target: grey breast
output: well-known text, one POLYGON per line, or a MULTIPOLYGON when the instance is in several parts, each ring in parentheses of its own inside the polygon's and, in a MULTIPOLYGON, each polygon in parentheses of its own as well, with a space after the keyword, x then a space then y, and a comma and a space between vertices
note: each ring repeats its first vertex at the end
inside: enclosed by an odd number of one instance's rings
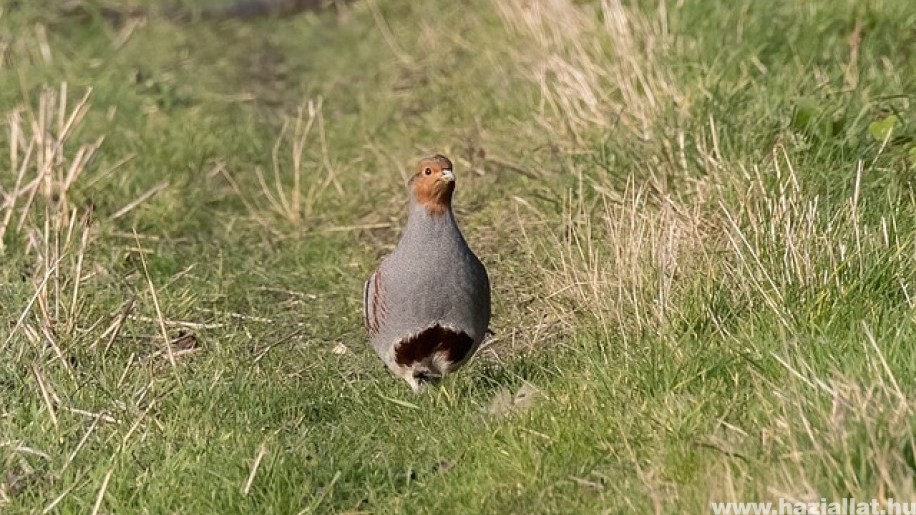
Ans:
MULTIPOLYGON (((485 268, 469 248, 459 230, 451 212, 438 216, 432 216, 424 212, 412 212, 402 237, 394 252, 383 261, 379 268, 382 305, 385 315, 372 344, 379 350, 438 323, 463 331, 473 339, 475 348, 483 340, 490 318, 490 297, 489 282, 485 268)), ((371 277, 366 296, 374 294, 371 277)))

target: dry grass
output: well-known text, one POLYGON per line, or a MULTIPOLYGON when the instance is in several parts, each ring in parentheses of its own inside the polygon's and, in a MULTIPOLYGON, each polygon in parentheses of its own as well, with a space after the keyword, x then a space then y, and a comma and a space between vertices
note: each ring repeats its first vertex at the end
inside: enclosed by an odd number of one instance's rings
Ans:
POLYGON ((535 262, 541 261, 545 290, 551 292, 545 299, 555 310, 559 319, 575 319, 584 314, 600 327, 606 338, 620 334, 626 339, 664 328, 676 304, 674 297, 678 281, 689 281, 695 274, 704 272, 702 258, 707 237, 699 217, 686 206, 671 198, 657 198, 646 184, 638 185, 632 180, 623 193, 611 193, 600 185, 584 184, 583 188, 601 188, 592 201, 582 192, 569 192, 565 205, 562 231, 548 238, 525 236, 530 259, 535 262))
POLYGON ((667 66, 674 51, 672 39, 667 29, 666 2, 660 2, 658 11, 651 16, 618 0, 602 0, 597 13, 591 4, 562 0, 534 2, 512 0, 493 3, 511 34, 515 59, 539 87, 541 93, 540 122, 557 133, 566 133, 579 140, 596 129, 608 130, 622 127, 646 140, 652 136, 660 114, 674 104, 683 109, 687 107, 687 98, 679 89, 667 66))
MULTIPOLYGON (((540 263, 548 308, 571 328, 587 320, 608 341, 619 341, 616 358, 624 368, 641 359, 641 343, 648 335, 676 361, 687 360, 694 344, 683 339, 683 323, 698 312, 714 328, 707 337, 724 340, 735 352, 756 355, 763 350, 727 320, 736 316, 795 341, 811 339, 811 328, 837 317, 846 304, 870 303, 868 290, 902 300, 904 311, 915 308, 911 292, 916 264, 912 234, 900 234, 895 213, 886 213, 873 226, 863 221, 859 184, 865 164, 858 162, 851 196, 839 210, 826 210, 817 196, 807 196, 800 186, 796 170, 787 153, 777 150, 773 159, 753 166, 754 173, 742 174, 747 192, 736 199, 717 199, 712 189, 680 200, 654 194, 651 182, 615 193, 607 182, 580 177, 580 191, 570 191, 564 210, 564 231, 545 238, 524 235, 531 261, 540 263), (698 294, 699 289, 724 291, 732 307, 724 312, 698 294), (769 328, 769 320, 777 321, 778 329, 769 328)), ((757 448, 753 464, 726 458, 730 472, 710 483, 726 485, 710 489, 713 501, 782 498, 808 502, 845 496, 912 499, 911 463, 916 417, 911 395, 902 390, 888 367, 879 344, 864 321, 859 337, 870 364, 864 379, 849 379, 836 370, 825 371, 790 353, 771 354, 788 371, 789 379, 759 393, 761 403, 775 412, 762 428, 751 423, 723 426, 725 432, 739 434, 739 442, 754 436, 762 439, 742 447, 757 448)), ((724 183, 734 180, 720 167, 708 180, 724 183)), ((715 448, 730 456, 743 452, 730 450, 717 444, 715 448)))
MULTIPOLYGON (((31 281, 34 291, 31 299, 20 313, 14 327, 6 337, 4 347, 9 345, 17 336, 24 335, 36 349, 48 344, 55 352, 62 366, 67 367, 63 352, 56 342, 87 337, 87 328, 78 326, 86 321, 82 311, 87 300, 83 294, 84 286, 105 275, 105 271, 88 259, 91 249, 98 244, 106 224, 137 208, 166 187, 164 182, 126 204, 106 220, 96 220, 90 202, 74 202, 72 197, 79 185, 93 184, 115 172, 127 160, 122 160, 107 169, 98 168, 96 157, 104 141, 102 136, 89 143, 76 145, 73 141, 89 109, 90 90, 71 106, 67 84, 62 84, 57 90, 43 88, 34 107, 28 102, 7 116, 10 168, 16 175, 8 189, 0 189, 3 199, 0 215, 0 253, 13 253, 24 261, 22 275, 31 281), (6 248, 13 241, 19 248, 6 248)), ((118 331, 113 324, 101 336, 114 338, 118 331)), ((138 240, 136 248, 125 251, 144 253, 138 240)), ((94 329, 101 323, 97 320, 87 324, 94 329)), ((94 340, 90 346, 95 347, 99 342, 94 340)))
MULTIPOLYGON (((709 479, 709 501, 785 499, 808 502, 847 497, 907 500, 913 496, 912 470, 916 414, 912 395, 902 388, 888 366, 882 348, 864 320, 857 336, 868 364, 861 377, 849 377, 846 371, 808 363, 798 352, 821 354, 810 333, 827 320, 842 320, 845 305, 866 305, 865 320, 871 320, 873 308, 867 290, 901 300, 904 312, 914 310, 911 292, 916 266, 913 236, 898 233, 896 216, 890 212, 874 225, 863 223, 856 189, 842 210, 829 212, 799 189, 791 161, 783 154, 748 177, 748 195, 737 202, 720 200, 717 208, 653 196, 648 187, 629 186, 622 194, 611 193, 600 185, 591 185, 594 200, 584 201, 589 196, 571 191, 566 204, 564 230, 548 237, 523 235, 530 261, 540 264, 544 295, 541 308, 570 333, 592 326, 603 341, 614 342, 614 364, 628 371, 644 359, 646 337, 675 362, 687 362, 697 349, 695 340, 684 337, 685 321, 700 319, 713 328, 704 337, 732 348, 726 352, 781 364, 788 377, 774 383, 769 373, 754 379, 734 378, 763 385, 755 395, 765 414, 759 419, 725 423, 708 436, 728 471, 709 479), (776 332, 789 341, 784 352, 769 352, 753 338, 754 326, 765 333, 776 332), (726 311, 698 292, 721 291, 730 304, 726 311)), ((689 495, 668 489, 656 501, 660 507, 689 495)), ((658 481, 649 476, 644 486, 647 492, 655 491, 658 481)))
MULTIPOLYGON (((600 17, 586 5, 556 0, 545 2, 496 2, 504 23, 523 42, 516 47, 518 60, 542 93, 541 123, 553 142, 570 135, 578 143, 619 126, 627 129, 620 139, 659 139, 621 185, 619 176, 587 170, 587 165, 568 165, 579 186, 567 190, 560 230, 528 232, 529 220, 518 220, 528 259, 538 265, 546 294, 540 307, 571 334, 590 326, 605 342, 614 342, 614 363, 626 370, 637 370, 650 339, 672 363, 688 363, 695 351, 714 345, 686 337, 685 327, 708 326, 699 336, 744 359, 778 362, 786 377, 774 383, 772 370, 751 380, 762 386, 754 396, 763 414, 757 420, 724 421, 701 440, 719 453, 727 472, 708 475, 708 495, 698 502, 782 498, 807 501, 845 497, 909 499, 913 497, 912 459, 916 417, 911 395, 901 388, 887 365, 881 345, 869 329, 883 297, 901 300, 901 310, 912 312, 915 306, 911 292, 916 273, 916 241, 901 229, 896 210, 875 217, 862 192, 863 175, 881 173, 882 144, 876 156, 847 165, 850 196, 839 206, 809 191, 792 157, 807 141, 789 136, 763 159, 752 159, 721 146, 717 121, 711 117, 698 132, 668 143, 663 120, 671 104, 688 109, 688 94, 677 86, 666 67, 675 51, 666 29, 665 1, 652 19, 613 0, 601 2, 600 17), (821 353, 811 342, 813 328, 841 321, 849 305, 867 306, 857 338, 869 362, 863 378, 851 379, 845 370, 810 364, 804 356, 821 353), (784 352, 770 351, 752 336, 756 331, 793 341, 784 352)), ((678 488, 666 488, 654 502, 656 507, 692 497, 678 488)), ((550 228, 549 216, 525 204, 527 211, 550 228)), ((658 477, 643 477, 645 492, 657 491, 658 477)))
POLYGON ((834 372, 819 371, 819 367, 798 356, 795 348, 787 346, 786 351, 773 356, 788 371, 790 379, 780 384, 770 384, 774 394, 764 396, 765 405, 772 410, 772 419, 762 427, 722 425, 717 441, 719 446, 744 456, 743 460, 723 460, 723 467, 709 474, 709 502, 738 501, 750 499, 777 502, 779 498, 798 503, 815 503, 853 497, 859 500, 877 499, 882 507, 889 498, 898 501, 912 499, 916 492, 912 483, 916 410, 912 396, 902 390, 897 379, 890 370, 882 350, 868 327, 863 324, 859 339, 869 365, 861 377, 850 377, 834 372))
POLYGON ((254 171, 260 191, 260 198, 252 198, 236 180, 220 166, 215 170, 224 176, 245 205, 251 218, 266 230, 279 235, 285 233, 284 228, 302 229, 312 222, 316 203, 332 187, 337 195, 343 195, 344 191, 328 148, 321 99, 309 100, 297 110, 296 115, 285 120, 271 152, 271 173, 268 177, 260 167, 255 167, 254 171), (283 226, 278 228, 277 220, 283 221, 283 226))
MULTIPOLYGON (((561 222, 526 200, 519 202, 517 221, 528 259, 542 265, 534 275, 544 281, 538 290, 551 292, 531 311, 540 320, 519 320, 521 326, 530 326, 535 334, 575 334, 582 315, 595 322, 606 338, 620 333, 628 340, 665 324, 676 304, 672 299, 676 280, 687 280, 685 276, 700 273, 707 236, 698 203, 709 187, 707 181, 688 181, 689 189, 668 195, 668 174, 689 179, 681 158, 660 135, 664 131, 663 118, 673 105, 686 111, 687 99, 672 77, 668 65, 676 52, 668 30, 665 1, 654 14, 610 0, 592 4, 563 0, 492 2, 508 34, 508 50, 515 64, 540 93, 540 106, 535 116, 547 140, 588 156, 587 142, 612 132, 622 140, 657 140, 671 155, 646 157, 647 165, 623 178, 597 173, 586 164, 565 164, 563 173, 574 175, 579 186, 564 192, 561 222), (545 239, 545 228, 552 228, 561 227, 545 239)), ((529 335, 527 341, 542 341, 529 335)))
MULTIPOLYGON (((74 201, 74 194, 80 186, 108 175, 117 167, 100 170, 95 158, 102 145, 103 137, 86 144, 73 143, 89 110, 89 90, 72 104, 67 85, 55 89, 44 88, 39 94, 36 107, 27 103, 7 116, 10 168, 16 172, 11 186, 0 189, 3 201, 0 217, 0 246, 0 254, 10 255, 23 265, 21 275, 32 290, 25 305, 13 307, 20 310, 0 344, 0 353, 13 363, 30 363, 30 376, 54 432, 60 435, 69 434, 73 418, 90 420, 91 424, 69 456, 53 474, 61 478, 100 422, 119 425, 122 421, 110 416, 120 408, 114 405, 100 411, 85 410, 73 401, 75 386, 82 372, 74 368, 75 356, 88 352, 101 361, 122 334, 138 305, 146 307, 145 296, 134 294, 114 312, 98 315, 99 309, 93 304, 107 279, 107 272, 92 258, 103 237, 104 221, 95 220, 92 208, 74 201)), ((21 455, 4 478, 0 478, 0 507, 9 497, 8 491, 15 491, 39 472, 21 455)), ((168 335, 155 288, 146 274, 149 291, 157 316, 147 321, 161 328, 163 352, 174 366, 173 339, 168 335)), ((50 455, 22 441, 2 440, 0 446, 12 448, 13 456, 26 452, 50 462, 50 455)), ((110 468, 99 488, 92 513, 99 512, 114 468, 110 468)), ((47 503, 43 512, 51 513, 79 483, 75 483, 47 503)), ((135 365, 135 356, 131 356, 121 374, 122 382, 135 365)), ((129 202, 119 213, 141 205, 150 195, 129 202)), ((142 414, 132 422, 124 440, 128 439, 144 418, 142 414)), ((146 272, 145 251, 136 239, 137 248, 125 250, 139 252, 146 272)))
POLYGON ((75 321, 79 319, 81 285, 85 280, 84 259, 87 248, 94 237, 90 212, 71 203, 70 193, 75 183, 91 168, 92 158, 102 143, 102 138, 73 149, 69 140, 88 110, 89 91, 71 108, 68 104, 68 91, 65 84, 56 91, 46 89, 39 96, 37 109, 27 108, 14 111, 8 116, 10 170, 16 171, 15 181, 8 191, 2 191, 4 199, 0 219, 0 252, 9 252, 3 246, 4 241, 19 240, 23 248, 19 254, 32 260, 26 272, 33 284, 34 294, 19 316, 15 325, 5 339, 4 348, 21 332, 36 349, 48 344, 57 356, 59 365, 67 369, 64 353, 57 343, 58 339, 74 337, 75 321))
MULTIPOLYGON (((851 293, 866 280, 870 273, 887 266, 895 276, 891 287, 896 289, 909 308, 915 307, 910 291, 913 274, 901 272, 913 269, 912 238, 899 233, 896 213, 891 212, 881 216, 875 225, 863 223, 859 194, 864 164, 861 160, 855 165, 853 193, 839 210, 827 211, 817 196, 809 197, 800 190, 795 168, 785 153, 778 150, 768 170, 757 168, 748 178, 748 192, 737 208, 721 207, 726 225, 724 232, 735 259, 729 273, 747 297, 761 299, 789 330, 793 325, 793 314, 787 310, 784 292, 795 289, 811 294, 834 292, 839 297, 851 293), (776 178, 776 186, 767 186, 764 179, 767 175, 776 178)), ((841 300, 827 296, 822 301, 841 300)))

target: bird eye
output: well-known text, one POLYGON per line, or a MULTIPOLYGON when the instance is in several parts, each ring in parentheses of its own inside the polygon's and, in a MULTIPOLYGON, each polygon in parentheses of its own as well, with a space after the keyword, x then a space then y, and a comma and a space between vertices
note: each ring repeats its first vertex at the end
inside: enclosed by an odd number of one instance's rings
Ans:
POLYGON ((424 174, 428 176, 431 175, 432 172, 431 168, 426 167, 424 171, 424 174))

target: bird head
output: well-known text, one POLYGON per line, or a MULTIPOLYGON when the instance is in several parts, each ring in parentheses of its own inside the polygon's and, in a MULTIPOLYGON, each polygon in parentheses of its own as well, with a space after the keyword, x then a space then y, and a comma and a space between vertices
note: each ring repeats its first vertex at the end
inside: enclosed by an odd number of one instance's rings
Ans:
POLYGON ((452 162, 445 156, 438 154, 420 161, 417 172, 408 180, 408 186, 413 201, 423 206, 432 214, 443 214, 451 208, 451 200, 455 187, 455 179, 452 162))

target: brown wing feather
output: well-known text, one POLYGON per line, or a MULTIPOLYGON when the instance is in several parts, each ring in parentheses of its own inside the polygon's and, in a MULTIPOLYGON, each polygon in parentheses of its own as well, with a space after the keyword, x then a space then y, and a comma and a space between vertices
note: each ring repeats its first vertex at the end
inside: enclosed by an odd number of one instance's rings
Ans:
POLYGON ((381 269, 377 269, 364 284, 364 325, 370 337, 378 333, 380 321, 380 317, 383 319, 385 308, 382 299, 381 284, 380 280, 381 276, 381 269))
POLYGON ((370 282, 372 279, 371 275, 370 278, 364 282, 363 295, 364 299, 363 306, 363 322, 367 332, 371 332, 369 322, 369 292, 370 282))

